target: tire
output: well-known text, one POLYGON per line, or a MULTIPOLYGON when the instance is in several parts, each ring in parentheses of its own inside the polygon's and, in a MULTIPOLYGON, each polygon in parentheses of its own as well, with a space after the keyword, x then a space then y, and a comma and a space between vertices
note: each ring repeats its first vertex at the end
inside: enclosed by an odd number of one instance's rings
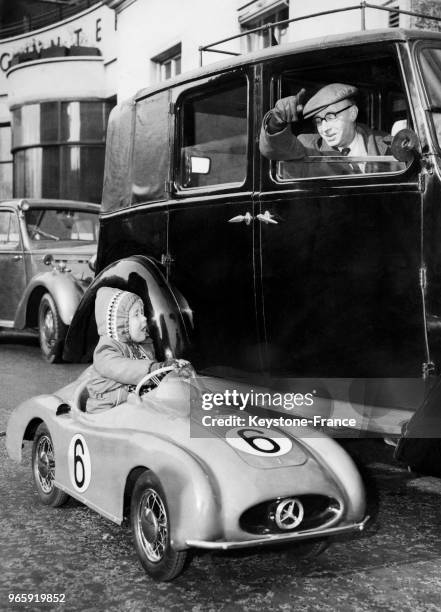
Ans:
POLYGON ((57 507, 66 503, 69 499, 69 495, 59 489, 54 485, 55 467, 55 457, 52 439, 49 431, 46 425, 43 423, 37 428, 32 447, 32 470, 34 482, 37 490, 38 495, 43 504, 53 507, 57 507))
POLYGON ((130 517, 134 543, 135 548, 141 563, 147 573, 153 578, 160 581, 169 581, 173 579, 182 571, 188 551, 174 551, 170 544, 170 522, 166 498, 159 480, 150 472, 146 471, 136 481, 131 500, 131 510, 130 517))
POLYGON ((301 541, 296 544, 292 545, 289 549, 289 555, 294 557, 297 559, 309 560, 318 557, 329 545, 329 541, 325 538, 321 539, 317 539, 307 540, 301 541))
POLYGON ((40 345, 42 354, 45 360, 50 363, 60 363, 61 359, 64 341, 66 334, 67 327, 63 322, 59 314, 57 307, 53 298, 49 293, 45 293, 40 302, 38 316, 38 321, 40 345))

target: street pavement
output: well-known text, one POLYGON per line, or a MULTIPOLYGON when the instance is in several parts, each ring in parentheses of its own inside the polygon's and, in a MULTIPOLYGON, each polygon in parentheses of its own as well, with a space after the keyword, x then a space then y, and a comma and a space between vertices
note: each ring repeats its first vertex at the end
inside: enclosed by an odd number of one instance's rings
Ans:
MULTIPOLYGON (((379 611, 441 611, 441 480, 412 474, 392 461, 392 449, 380 440, 344 441, 344 445, 358 463, 366 482, 371 520, 365 532, 353 538, 338 538, 318 559, 298 560, 292 547, 219 553, 195 551, 185 572, 171 583, 155 583, 145 575, 135 555, 128 526, 119 527, 72 499, 65 508, 51 509, 40 504, 32 484, 28 443, 23 464, 19 466, 7 457, 4 437, 0 437, 0 560, 0 610, 123 611, 151 611, 190 610, 194 612, 241 611, 322 611, 326 612, 379 611), (8 604, 10 593, 65 593, 65 604, 8 604)), ((48 365, 41 360, 35 341, 21 339, 17 344, 0 337, 0 431, 4 431, 9 414, 20 401, 38 393, 51 392, 76 378, 85 366, 76 364, 48 365)))

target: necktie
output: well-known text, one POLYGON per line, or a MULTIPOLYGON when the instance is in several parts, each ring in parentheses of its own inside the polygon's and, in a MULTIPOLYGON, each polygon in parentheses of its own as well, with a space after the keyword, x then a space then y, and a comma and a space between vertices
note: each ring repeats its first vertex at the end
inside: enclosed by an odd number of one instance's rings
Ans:
MULTIPOLYGON (((355 163, 349 163, 349 166, 354 173, 362 173, 362 171, 359 165, 355 163)), ((344 147, 340 152, 343 156, 347 156, 349 155, 351 151, 349 147, 344 147)))

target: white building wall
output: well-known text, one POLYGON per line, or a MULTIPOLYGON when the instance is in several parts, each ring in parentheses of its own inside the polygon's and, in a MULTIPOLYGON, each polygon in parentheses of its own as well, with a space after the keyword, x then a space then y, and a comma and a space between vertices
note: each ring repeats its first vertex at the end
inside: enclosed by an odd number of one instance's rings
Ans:
MULTIPOLYGON (((117 44, 118 66, 117 88, 119 99, 123 99, 133 94, 138 90, 155 82, 156 74, 151 58, 181 42, 182 46, 182 72, 193 69, 199 66, 199 47, 236 34, 240 31, 237 16, 237 8, 242 3, 236 0, 193 0, 136 0, 118 13, 117 44)), ((227 56, 211 53, 204 53, 204 65, 224 58, 227 56)), ((237 41, 222 49, 240 49, 237 41)))
MULTIPOLYGON (((70 47, 77 44, 96 47, 101 50, 104 66, 111 65, 115 57, 115 25, 114 12, 105 5, 98 3, 92 7, 70 18, 43 28, 22 35, 0 40, 0 122, 9 121, 9 109, 10 103, 8 99, 11 86, 7 78, 8 72, 13 55, 27 50, 47 48, 54 44, 70 47)), ((39 88, 39 82, 38 72, 30 70, 26 79, 25 87, 23 92, 26 97, 32 98, 32 91, 39 88)), ((77 74, 70 76, 66 67, 65 76, 70 96, 73 88, 77 74)), ((114 95, 116 84, 111 84, 106 80, 108 90, 103 89, 100 96, 114 95)), ((64 97, 63 85, 64 81, 60 80, 58 84, 58 96, 64 97)), ((26 63, 21 65, 25 71, 26 63)), ((82 89, 80 82, 78 87, 82 89)))
MULTIPOLYGON (((354 10, 325 15, 291 23, 288 37, 290 41, 294 41, 347 32, 360 31, 362 22, 362 11, 358 8, 354 10)), ((290 19, 300 17, 305 15, 354 6, 360 6, 360 2, 352 0, 314 0, 302 1, 290 0, 290 19)), ((389 12, 377 9, 365 8, 365 23, 366 29, 374 29, 388 27, 389 12)), ((369 0, 369 4, 390 8, 397 7, 403 10, 411 10, 410 0, 397 0, 390 2, 383 0, 369 0)), ((408 17, 401 16, 400 26, 407 27, 408 17)))

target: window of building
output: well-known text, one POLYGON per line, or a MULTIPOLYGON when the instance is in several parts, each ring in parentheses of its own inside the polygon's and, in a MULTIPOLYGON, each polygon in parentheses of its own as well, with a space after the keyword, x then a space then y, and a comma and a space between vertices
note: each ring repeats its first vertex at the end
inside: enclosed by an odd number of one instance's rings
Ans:
POLYGON ((185 188, 204 187, 225 184, 242 184, 246 178, 247 164, 247 142, 248 138, 247 111, 248 86, 244 76, 226 81, 222 85, 218 83, 215 89, 211 86, 200 88, 185 97, 181 107, 181 128, 183 135, 181 151, 180 185, 185 188))
POLYGON ((9 123, 7 124, 0 124, 0 199, 6 199, 12 197, 12 186, 13 164, 13 160, 11 150, 11 127, 9 123))
POLYGON ((181 47, 181 42, 166 51, 152 58, 153 63, 156 71, 156 81, 164 81, 172 78, 180 74, 181 74, 181 56, 182 52, 181 47))
POLYGON ((13 138, 12 147, 14 162, 14 197, 33 197, 62 198, 100 202, 101 198, 104 162, 105 138, 108 116, 113 103, 105 101, 56 101, 25 105, 12 111, 13 138))
MULTIPOLYGON (((239 9, 239 21, 242 33, 256 29, 271 23, 275 23, 289 19, 289 3, 288 1, 258 0, 260 1, 250 3, 239 9)), ((287 32, 288 24, 284 24, 250 33, 242 39, 243 51, 248 52, 278 45, 285 41, 287 32)))

